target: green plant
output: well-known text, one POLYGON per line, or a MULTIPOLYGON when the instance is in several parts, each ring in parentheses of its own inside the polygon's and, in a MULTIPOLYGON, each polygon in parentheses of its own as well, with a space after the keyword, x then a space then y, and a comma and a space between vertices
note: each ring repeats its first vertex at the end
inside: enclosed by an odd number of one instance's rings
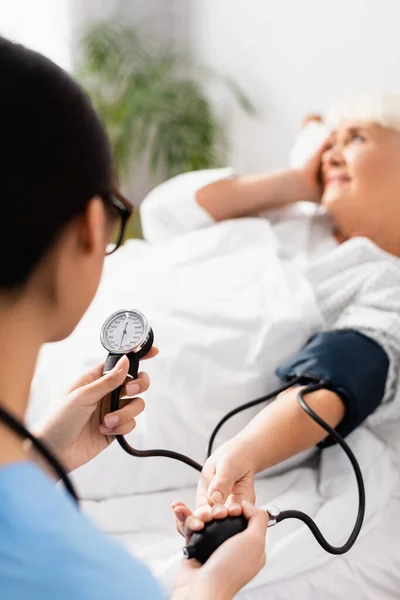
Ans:
POLYGON ((77 75, 91 97, 109 133, 120 177, 124 179, 141 161, 144 155, 148 156, 151 174, 165 179, 182 172, 219 166, 223 162, 226 145, 222 128, 217 119, 203 87, 204 82, 212 79, 226 85, 241 107, 249 114, 255 114, 255 109, 236 83, 207 69, 197 67, 183 51, 178 52, 171 47, 141 35, 139 30, 116 21, 103 21, 90 24, 82 37, 77 75))

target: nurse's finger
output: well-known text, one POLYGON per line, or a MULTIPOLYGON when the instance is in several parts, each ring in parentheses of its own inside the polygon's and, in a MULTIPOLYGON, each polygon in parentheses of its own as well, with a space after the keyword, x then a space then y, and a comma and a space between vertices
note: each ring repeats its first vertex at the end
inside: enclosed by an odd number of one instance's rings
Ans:
POLYGON ((115 427, 111 428, 106 427, 103 425, 100 426, 100 432, 104 435, 109 436, 124 435, 128 434, 135 429, 136 425, 136 419, 131 419, 130 421, 122 425, 119 425, 115 427))
POLYGON ((121 398, 129 397, 130 398, 137 396, 137 395, 145 392, 149 389, 150 383, 150 379, 147 373, 141 371, 136 379, 130 380, 126 383, 122 391, 121 398))
MULTIPOLYGON (((127 424, 144 411, 145 407, 145 401, 141 398, 133 398, 127 405, 120 409, 111 413, 106 414, 103 419, 102 426, 107 429, 114 429, 123 425, 127 424)), ((116 432, 120 434, 120 431, 116 432)))

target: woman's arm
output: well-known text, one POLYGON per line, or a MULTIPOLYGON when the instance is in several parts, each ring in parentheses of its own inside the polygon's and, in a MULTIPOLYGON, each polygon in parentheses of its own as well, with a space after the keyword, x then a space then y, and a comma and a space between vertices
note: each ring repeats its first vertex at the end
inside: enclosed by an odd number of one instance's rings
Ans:
POLYGON ((277 209, 301 201, 319 202, 321 194, 321 183, 319 179, 319 172, 322 155, 326 147, 326 139, 301 167, 282 170, 266 174, 241 177, 234 177, 213 182, 198 190, 196 194, 196 203, 211 215, 215 221, 221 221, 227 219, 254 216, 272 209, 277 209))
POLYGON ((211 183, 196 192, 196 202, 211 215, 215 221, 222 221, 228 219, 256 215, 265 211, 282 207, 302 200, 319 201, 319 188, 313 180, 309 178, 303 170, 287 169, 271 173, 225 179, 211 183))
MULTIPOLYGON (((326 432, 302 410, 297 399, 300 387, 293 387, 278 396, 275 401, 262 410, 239 434, 226 443, 220 446, 206 462, 200 479, 197 500, 197 505, 223 503, 231 496, 230 501, 239 502, 244 498, 254 502, 254 474, 273 466, 319 443, 327 437, 326 432)), ((343 400, 331 390, 322 389, 307 394, 307 404, 326 422, 333 428, 337 427, 345 415, 345 406, 343 400)), ((178 507, 174 512, 178 512, 183 509, 178 507)))
POLYGON ((282 170, 273 173, 239 177, 234 176, 232 169, 211 169, 179 175, 155 188, 143 202, 140 209, 144 238, 151 243, 159 243, 192 230, 208 226, 216 221, 256 215, 271 209, 282 207, 300 201, 319 202, 321 193, 318 175, 324 143, 307 162, 299 168, 282 170))
MULTIPOLYGON (((237 437, 239 444, 244 444, 251 458, 255 472, 260 472, 318 444, 327 437, 326 431, 317 424, 301 407, 298 402, 299 386, 290 389, 278 396, 276 400, 259 413, 237 437)), ((307 394, 307 403, 321 418, 333 428, 337 427, 345 415, 345 406, 343 400, 334 392, 326 389, 322 389, 307 394)))
POLYGON ((196 202, 195 195, 199 189, 215 181, 232 176, 233 172, 232 168, 217 168, 185 173, 177 176, 161 184, 149 193, 140 206, 140 213, 144 239, 152 244, 157 244, 189 232, 212 225, 214 221, 209 213, 196 202))
MULTIPOLYGON (((385 394, 390 362, 385 349, 370 337, 355 330, 341 329, 318 333, 298 352, 276 371, 283 381, 289 381, 300 375, 319 381, 325 381, 330 389, 321 389, 307 393, 306 402, 322 419, 344 437, 361 425, 379 406, 385 394)), ((204 467, 199 489, 198 504, 224 502, 230 493, 238 500, 243 497, 254 501, 254 474, 277 464, 325 440, 328 434, 302 408, 298 402, 299 387, 293 387, 280 395, 254 418, 237 436, 216 450, 204 467)))

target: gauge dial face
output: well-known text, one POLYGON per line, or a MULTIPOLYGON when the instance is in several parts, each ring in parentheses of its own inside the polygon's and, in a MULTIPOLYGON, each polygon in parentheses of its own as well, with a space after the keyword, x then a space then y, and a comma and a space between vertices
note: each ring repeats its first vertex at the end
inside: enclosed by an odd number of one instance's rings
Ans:
POLYGON ((140 348, 146 340, 149 334, 149 327, 146 318, 139 311, 133 310, 120 310, 109 317, 102 327, 101 336, 101 341, 104 347, 110 352, 124 354, 140 348))

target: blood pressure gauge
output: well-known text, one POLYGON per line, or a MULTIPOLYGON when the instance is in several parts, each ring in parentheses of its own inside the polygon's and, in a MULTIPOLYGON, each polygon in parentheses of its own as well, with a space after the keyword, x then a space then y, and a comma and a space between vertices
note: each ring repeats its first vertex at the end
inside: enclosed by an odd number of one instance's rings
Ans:
MULTIPOLYGON (((154 337, 153 332, 146 318, 140 311, 131 309, 123 309, 114 313, 106 320, 101 329, 100 339, 103 346, 109 353, 103 372, 109 371, 123 354, 127 354, 133 369, 133 365, 137 366, 138 360, 147 354, 153 345, 154 337)), ((130 371, 131 377, 135 374, 130 371)))
POLYGON ((112 314, 104 323, 101 330, 101 342, 105 349, 114 354, 126 354, 130 352, 138 353, 146 346, 152 332, 147 320, 145 316, 140 312, 136 310, 129 309, 127 310, 120 310, 112 314))

